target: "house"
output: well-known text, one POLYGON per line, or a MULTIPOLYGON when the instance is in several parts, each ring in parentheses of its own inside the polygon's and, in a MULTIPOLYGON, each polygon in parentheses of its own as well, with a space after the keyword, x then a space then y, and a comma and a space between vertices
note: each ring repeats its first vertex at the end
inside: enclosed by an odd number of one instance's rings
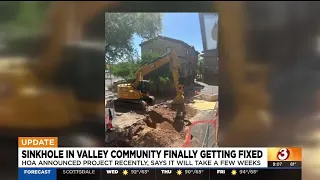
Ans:
POLYGON ((217 44, 218 36, 218 30, 217 15, 214 13, 199 13, 200 26, 202 38, 203 45, 203 49, 204 49, 201 55, 203 58, 203 82, 207 84, 213 85, 217 85, 219 80, 219 76, 218 75, 219 71, 218 52, 217 44))
POLYGON ((218 49, 214 49, 210 50, 206 50, 202 52, 204 53, 200 55, 203 57, 203 82, 207 84, 213 85, 217 85, 219 80, 219 75, 218 77, 219 72, 218 55, 218 49))
POLYGON ((152 52, 163 54, 169 51, 170 50, 174 50, 176 53, 181 62, 181 69, 180 74, 181 78, 180 80, 183 85, 187 86, 193 83, 196 75, 196 70, 199 52, 196 51, 194 47, 180 40, 175 39, 163 36, 157 36, 157 37, 141 43, 140 45, 141 49, 141 54, 152 52))

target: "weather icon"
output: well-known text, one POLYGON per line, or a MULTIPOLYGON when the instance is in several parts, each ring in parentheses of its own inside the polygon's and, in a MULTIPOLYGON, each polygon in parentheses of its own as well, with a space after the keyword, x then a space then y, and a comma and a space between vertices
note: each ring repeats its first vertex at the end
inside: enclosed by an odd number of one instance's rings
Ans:
POLYGON ((129 172, 127 171, 129 170, 123 170, 122 173, 124 176, 127 176, 129 172))
POLYGON ((237 173, 237 171, 236 170, 232 170, 231 173, 231 175, 235 176, 237 173))
POLYGON ((177 172, 176 172, 178 176, 182 175, 182 171, 181 170, 177 170, 177 172))

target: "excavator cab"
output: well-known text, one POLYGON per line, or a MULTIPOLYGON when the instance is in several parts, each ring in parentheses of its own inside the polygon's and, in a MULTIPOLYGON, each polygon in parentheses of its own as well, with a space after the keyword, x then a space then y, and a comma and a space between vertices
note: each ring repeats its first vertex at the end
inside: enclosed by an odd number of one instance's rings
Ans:
POLYGON ((137 86, 137 90, 138 90, 143 94, 148 94, 150 91, 150 82, 147 80, 141 80, 139 83, 138 88, 137 86))

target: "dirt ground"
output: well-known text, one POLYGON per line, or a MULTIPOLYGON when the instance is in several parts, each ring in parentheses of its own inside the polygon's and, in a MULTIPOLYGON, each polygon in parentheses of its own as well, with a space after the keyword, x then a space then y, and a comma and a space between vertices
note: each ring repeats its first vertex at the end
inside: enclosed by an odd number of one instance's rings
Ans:
MULTIPOLYGON (((156 96, 156 105, 148 107, 147 112, 129 111, 124 109, 122 110, 118 108, 114 114, 114 119, 112 122, 116 130, 106 133, 106 138, 107 146, 134 147, 182 147, 185 141, 187 130, 191 124, 195 120, 193 117, 198 116, 203 117, 203 115, 207 116, 208 112, 201 115, 201 111, 195 109, 189 101, 189 99, 194 99, 194 90, 192 89, 189 93, 185 91, 185 98, 186 102, 184 106, 176 107, 172 107, 169 99, 173 99, 166 97, 156 96)), ((197 132, 192 131, 196 136, 198 135, 205 134, 201 132, 206 130, 205 125, 202 125, 193 129, 202 130, 197 132)), ((200 146, 199 143, 192 143, 192 146, 200 146)), ((215 113, 209 113, 209 116, 215 113)))
POLYGON ((157 105, 150 107, 145 114, 141 114, 134 112, 118 113, 116 112, 117 117, 114 123, 122 132, 121 137, 126 136, 126 138, 120 138, 119 141, 126 141, 123 139, 126 139, 127 146, 142 147, 181 147, 185 141, 186 131, 186 127, 190 124, 189 120, 196 114, 195 110, 188 105, 185 105, 185 112, 183 117, 176 118, 177 113, 176 108, 172 109, 168 103, 162 103, 157 105))

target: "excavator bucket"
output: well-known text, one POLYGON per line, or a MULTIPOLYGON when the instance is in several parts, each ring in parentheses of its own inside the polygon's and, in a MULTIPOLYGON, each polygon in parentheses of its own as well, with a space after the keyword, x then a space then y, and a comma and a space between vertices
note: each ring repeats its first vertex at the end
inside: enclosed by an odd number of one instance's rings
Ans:
POLYGON ((184 92, 184 88, 183 85, 179 85, 179 91, 178 89, 176 97, 173 99, 172 103, 173 105, 177 105, 184 104, 184 94, 183 96, 184 92))

